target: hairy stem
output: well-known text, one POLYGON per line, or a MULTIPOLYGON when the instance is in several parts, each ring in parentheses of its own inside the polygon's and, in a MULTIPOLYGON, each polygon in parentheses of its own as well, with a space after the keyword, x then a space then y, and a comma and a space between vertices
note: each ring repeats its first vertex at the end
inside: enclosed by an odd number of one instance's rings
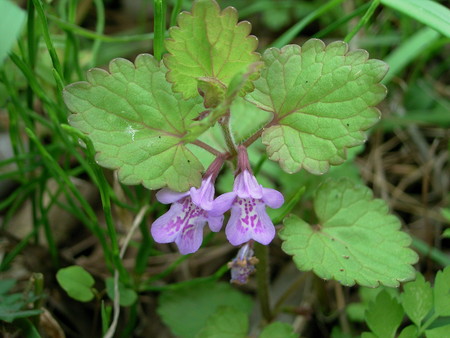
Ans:
POLYGON ((234 143, 233 139, 229 125, 229 116, 228 116, 226 117, 225 117, 223 122, 219 123, 223 132, 227 146, 231 156, 233 157, 237 154, 236 147, 235 143, 234 143))
POLYGON ((225 157, 225 155, 216 149, 203 142, 199 140, 194 140, 196 141, 190 142, 193 144, 201 148, 202 148, 216 156, 223 156, 226 158, 230 156, 226 155, 225 157))
POLYGON ((270 303, 269 276, 269 263, 268 246, 263 245, 256 242, 255 241, 254 246, 255 254, 259 261, 256 272, 258 298, 259 298, 261 310, 263 316, 266 321, 269 322, 272 320, 272 312, 270 307, 270 303))

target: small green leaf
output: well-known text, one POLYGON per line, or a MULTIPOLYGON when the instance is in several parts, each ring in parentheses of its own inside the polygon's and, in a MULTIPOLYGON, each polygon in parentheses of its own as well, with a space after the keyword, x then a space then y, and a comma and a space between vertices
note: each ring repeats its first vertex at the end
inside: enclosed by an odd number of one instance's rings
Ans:
POLYGON ((450 329, 450 325, 445 325, 443 326, 431 329, 425 331, 425 336, 428 338, 448 338, 449 336, 450 329))
POLYGON ((369 327, 376 336, 385 338, 394 337, 397 330, 402 321, 404 315, 403 310, 400 304, 386 292, 380 292, 375 301, 375 302, 370 303, 366 313, 366 321, 369 327))
POLYGON ((263 329, 259 338, 295 338, 299 336, 294 332, 294 331, 291 325, 290 325, 286 323, 278 322, 274 322, 267 326, 263 329))
POLYGON ((221 307, 213 313, 208 319, 205 326, 196 337, 199 338, 209 338, 213 337, 220 338, 243 338, 247 337, 248 327, 249 329, 248 314, 232 307, 221 307))
MULTIPOLYGON (((450 225, 450 208, 444 208, 440 210, 442 215, 446 220, 448 224, 449 223, 450 225)), ((450 228, 446 229, 445 229, 442 235, 442 236, 446 238, 450 238, 450 228)))
MULTIPOLYGON (((119 281, 119 295, 120 293, 119 303, 120 305, 125 307, 130 306, 135 303, 138 297, 136 292, 133 289, 127 288, 119 281)), ((114 278, 111 277, 106 279, 106 287, 107 293, 110 299, 114 301, 114 278)))
POLYGON ((250 298, 225 283, 205 282, 189 286, 182 287, 178 289, 163 292, 159 300, 160 305, 157 311, 166 325, 171 329, 174 335, 184 338, 195 337, 205 325, 210 315, 216 311, 221 306, 227 306, 232 307, 249 315, 252 308, 252 303, 250 298))
POLYGON ((40 314, 44 311, 38 309, 32 310, 19 310, 13 311, 9 309, 6 309, 0 308, 0 320, 11 323, 13 321, 19 318, 25 318, 35 316, 40 314))
POLYGON ((406 313, 412 321, 416 326, 420 327, 422 321, 427 315, 431 310, 433 306, 433 296, 431 287, 429 283, 425 281, 424 277, 419 273, 417 273, 415 281, 404 284, 404 291, 401 296, 401 301, 404 309, 406 313))
POLYGON ((56 276, 57 280, 60 285, 68 294, 72 298, 79 301, 84 302, 88 302, 94 298, 94 293, 92 289, 95 282, 94 279, 89 272, 86 271, 83 267, 77 266, 71 266, 58 270, 56 276))
POLYGON ((417 327, 413 325, 409 325, 403 329, 398 337, 399 338, 417 338, 419 337, 417 327))
POLYGON ((450 228, 448 229, 447 229, 443 232, 442 236, 446 238, 450 238, 450 228))
POLYGON ((450 265, 442 271, 437 272, 434 287, 434 307, 435 313, 441 316, 450 316, 450 265))
POLYGON ((442 216, 446 219, 449 224, 450 222, 450 208, 442 208, 441 211, 442 216))
POLYGON ((315 195, 314 206, 318 221, 317 225, 311 226, 299 218, 293 215, 285 219, 283 228, 280 232, 280 238, 284 241, 281 248, 287 253, 294 256, 294 261, 298 268, 305 271, 313 270, 319 277, 326 279, 334 278, 344 285, 353 285, 357 283, 364 286, 375 287, 381 284, 386 286, 397 287, 399 283, 413 279, 415 275, 415 269, 410 265, 415 263, 418 258, 416 253, 408 247, 411 243, 410 235, 400 231, 401 223, 395 216, 388 214, 388 207, 385 201, 378 199, 374 199, 370 189, 362 185, 358 185, 346 179, 336 180, 329 179, 320 185, 315 195))
POLYGON ((380 83, 388 68, 384 62, 368 58, 368 53, 362 50, 348 51, 348 45, 343 42, 335 42, 325 46, 321 40, 311 39, 302 46, 292 45, 285 46, 281 50, 274 48, 268 49, 263 56, 266 68, 262 70, 261 76, 255 83, 255 90, 245 98, 262 109, 274 113, 273 125, 265 130, 262 136, 263 143, 267 146, 267 152, 271 160, 278 161, 285 172, 294 173, 303 168, 314 174, 321 174, 327 172, 330 165, 339 165, 346 160, 346 149, 363 143, 365 139, 364 131, 374 125, 379 119, 379 111, 374 107, 386 96, 386 88, 380 83))
POLYGON ((66 104, 73 113, 69 118, 70 124, 87 134, 91 138, 97 153, 96 160, 100 165, 113 169, 118 169, 119 179, 126 184, 141 184, 150 189, 158 189, 166 186, 175 191, 186 191, 192 186, 199 186, 201 179, 202 165, 181 140, 187 132, 187 127, 192 119, 198 116, 203 109, 200 98, 184 101, 179 94, 174 94, 165 78, 166 69, 159 64, 151 55, 142 54, 137 57, 134 64, 124 59, 115 59, 109 64, 110 73, 100 69, 93 69, 88 72, 87 77, 88 82, 77 82, 65 88, 64 97, 66 104))
POLYGON ((190 98, 198 95, 198 79, 204 77, 214 78, 222 83, 225 87, 229 86, 230 82, 236 74, 246 69, 252 63, 260 60, 260 55, 255 52, 258 41, 254 36, 249 36, 251 26, 248 21, 238 22, 238 14, 234 8, 228 7, 221 12, 218 4, 212 0, 198 0, 193 3, 192 13, 182 12, 178 17, 178 27, 172 27, 169 31, 170 38, 166 40, 166 48, 169 53, 164 56, 164 62, 169 69, 167 76, 168 81, 173 82, 174 91, 182 93, 185 98, 190 98))

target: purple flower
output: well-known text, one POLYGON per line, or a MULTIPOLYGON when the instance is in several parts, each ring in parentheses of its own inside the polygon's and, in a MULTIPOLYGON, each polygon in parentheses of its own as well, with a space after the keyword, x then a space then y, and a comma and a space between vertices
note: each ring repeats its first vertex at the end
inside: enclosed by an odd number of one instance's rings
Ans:
POLYGON ((208 178, 203 180, 200 189, 192 188, 188 192, 179 193, 166 188, 160 190, 156 195, 159 202, 166 204, 172 203, 171 207, 166 213, 155 220, 151 228, 151 233, 155 241, 159 243, 165 243, 176 242, 181 254, 188 254, 197 251, 201 245, 203 236, 203 228, 207 222, 211 230, 215 232, 219 231, 223 222, 223 215, 212 215, 209 211, 213 208, 214 187, 211 181, 211 175, 208 178))
POLYGON ((254 252, 249 243, 247 243, 240 248, 236 257, 232 261, 228 263, 228 266, 231 270, 231 278, 230 282, 238 284, 246 284, 251 274, 256 271, 256 270, 254 265, 258 263, 258 259, 254 256, 254 252))
POLYGON ((275 229, 271 220, 266 211, 266 205, 272 208, 278 208, 285 202, 282 194, 276 190, 262 187, 248 170, 244 170, 236 177, 234 185, 233 192, 226 193, 218 197, 214 202, 211 214, 216 215, 221 215, 231 208, 231 215, 225 230, 227 238, 231 244, 236 246, 246 242, 252 239, 262 244, 267 245, 272 241, 275 235, 275 229))

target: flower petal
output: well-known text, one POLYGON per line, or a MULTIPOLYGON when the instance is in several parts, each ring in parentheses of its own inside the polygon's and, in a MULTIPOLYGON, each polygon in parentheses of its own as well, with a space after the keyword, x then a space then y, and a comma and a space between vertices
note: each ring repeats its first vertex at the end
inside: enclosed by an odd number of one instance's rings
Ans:
POLYGON ((215 216, 209 215, 208 213, 207 221, 208 219, 209 229, 210 227, 211 231, 216 232, 220 231, 221 228, 223 223, 224 217, 223 215, 215 216))
POLYGON ((275 229, 266 211, 265 205, 262 200, 250 199, 243 199, 237 198, 232 207, 230 218, 226 228, 226 234, 228 239, 232 245, 238 245, 246 242, 252 239, 265 245, 269 244, 273 239, 275 235, 275 229))
POLYGON ((257 181, 254 175, 250 174, 247 170, 242 171, 235 179, 233 190, 240 198, 250 198, 261 199, 263 195, 262 187, 257 181))
POLYGON ((203 180, 201 185, 199 189, 194 188, 194 187, 190 189, 190 193, 193 203, 205 210, 211 210, 213 206, 214 192, 215 192, 213 184, 211 184, 211 175, 205 180, 203 180))
POLYGON ((178 192, 171 190, 167 188, 163 188, 156 193, 156 197, 159 202, 165 204, 170 204, 176 202, 182 198, 187 196, 191 193, 189 191, 185 192, 178 192))
POLYGON ((151 227, 151 232, 152 236, 157 243, 169 243, 175 241, 179 234, 182 229, 183 219, 176 216, 182 214, 183 205, 179 203, 174 203, 167 212, 154 221, 151 227))
POLYGON ((271 208, 276 209, 282 206, 284 202, 284 196, 278 191, 274 189, 267 188, 263 188, 263 202, 271 208))
POLYGON ((208 210, 209 215, 216 216, 223 215, 226 211, 230 209, 237 195, 233 192, 228 192, 230 193, 225 193, 217 197, 213 202, 213 207, 209 212, 208 210))
POLYGON ((183 229, 179 236, 175 241, 179 249, 180 253, 184 255, 192 253, 197 251, 200 247, 202 242, 203 236, 203 228, 206 223, 206 219, 203 217, 199 217, 191 220, 183 229))
POLYGON ((258 219, 257 226, 252 229, 252 239, 264 245, 268 245, 272 241, 275 236, 275 228, 272 222, 265 209, 265 205, 261 203, 262 204, 256 205, 256 211, 258 215, 258 219))
POLYGON ((241 210, 239 206, 233 205, 228 223, 225 230, 226 235, 228 240, 232 245, 237 246, 244 243, 249 241, 251 238, 251 233, 248 228, 241 220, 242 215, 241 210))

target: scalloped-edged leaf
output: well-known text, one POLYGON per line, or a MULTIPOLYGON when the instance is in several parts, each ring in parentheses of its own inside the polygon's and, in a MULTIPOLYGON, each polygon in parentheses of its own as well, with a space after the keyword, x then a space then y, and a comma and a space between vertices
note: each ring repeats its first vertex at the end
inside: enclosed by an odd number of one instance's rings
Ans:
POLYGON ((210 316, 218 309, 223 306, 230 307, 243 312, 247 315, 251 314, 252 302, 249 296, 243 294, 226 283, 208 282, 204 282, 193 285, 187 285, 174 290, 169 290, 162 293, 159 299, 159 304, 158 313, 164 322, 172 331, 175 336, 184 338, 195 337, 206 324, 210 316))
POLYGON ((266 66, 259 79, 255 81, 255 90, 245 98, 263 110, 271 111, 274 116, 272 126, 263 132, 262 139, 271 160, 278 161, 285 172, 294 173, 303 168, 314 174, 321 174, 327 172, 330 165, 339 165, 345 161, 347 148, 356 146, 366 141, 364 132, 379 120, 379 111, 375 106, 386 96, 386 89, 380 82, 386 73, 388 66, 382 61, 368 58, 368 53, 363 50, 348 51, 348 45, 343 42, 335 42, 326 46, 321 40, 311 39, 302 46, 288 45, 281 49, 271 48, 262 55, 266 66))
POLYGON ((174 91, 182 93, 185 98, 193 97, 198 95, 198 78, 211 78, 219 80, 226 88, 237 73, 245 71, 250 64, 260 60, 260 55, 255 52, 258 42, 256 37, 249 35, 252 26, 248 21, 238 22, 238 15, 236 9, 228 7, 221 12, 219 5, 214 0, 199 0, 194 2, 192 12, 182 12, 178 17, 178 26, 172 27, 169 31, 170 38, 166 40, 165 46, 168 52, 164 57, 164 62, 169 69, 167 79, 173 83, 174 91))
POLYGON ((221 307, 209 317, 204 328, 199 333, 195 338, 209 338, 213 337, 222 338, 246 338, 249 325, 248 314, 232 307, 221 307))
POLYGON ((202 165, 182 141, 187 132, 187 125, 204 109, 200 97, 184 101, 180 94, 174 94, 169 83, 165 80, 166 70, 151 55, 143 54, 137 57, 134 64, 124 59, 114 59, 109 66, 110 73, 100 69, 91 69, 87 75, 87 82, 78 82, 65 87, 64 96, 66 104, 73 113, 69 118, 70 124, 88 135, 91 139, 97 152, 96 159, 99 164, 110 169, 118 169, 119 179, 126 184, 141 184, 150 189, 157 189, 166 186, 173 190, 184 191, 200 184, 202 165))
POLYGON ((412 266, 418 259, 417 254, 408 247, 411 243, 411 237, 400 230, 401 225, 398 218, 390 214, 386 202, 380 199, 374 199, 371 190, 364 186, 355 184, 347 179, 335 180, 330 179, 321 184, 315 195, 314 207, 318 220, 318 224, 312 226, 296 216, 286 218, 280 236, 283 241, 282 248, 286 253, 294 256, 294 261, 298 268, 305 271, 313 270, 319 277, 326 279, 335 279, 344 285, 352 286, 356 283, 364 286, 375 287, 381 284, 386 286, 397 287, 399 283, 413 279, 415 275, 415 270, 412 266))

